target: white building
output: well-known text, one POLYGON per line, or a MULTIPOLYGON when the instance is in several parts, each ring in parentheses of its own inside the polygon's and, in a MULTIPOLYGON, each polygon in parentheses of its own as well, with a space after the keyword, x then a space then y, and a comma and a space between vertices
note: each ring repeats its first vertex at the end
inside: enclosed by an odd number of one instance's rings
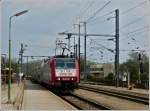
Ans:
POLYGON ((95 64, 90 66, 90 74, 94 77, 98 79, 101 79, 105 77, 110 73, 114 73, 114 65, 110 63, 107 63, 103 64, 95 64))

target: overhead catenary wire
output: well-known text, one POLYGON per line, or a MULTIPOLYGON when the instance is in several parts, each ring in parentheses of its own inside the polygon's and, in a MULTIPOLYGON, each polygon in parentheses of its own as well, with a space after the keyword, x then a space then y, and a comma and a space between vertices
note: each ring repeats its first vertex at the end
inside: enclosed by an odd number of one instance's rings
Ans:
MULTIPOLYGON (((141 2, 135 6, 128 9, 120 13, 120 15, 123 15, 124 13, 124 15, 129 12, 130 12, 135 9, 142 6, 142 5, 146 4, 146 1, 142 2, 141 2)), ((105 18, 104 17, 114 13, 116 11, 114 10, 112 11, 107 13, 94 19, 88 22, 92 22, 99 19, 100 21, 101 18, 105 18)), ((104 19, 99 22, 100 23, 102 23, 107 21, 108 20, 104 19)))
MULTIPOLYGON (((98 59, 97 56, 95 58, 94 55, 91 55, 91 54, 89 55, 90 57, 89 58, 94 58, 96 61, 100 60, 102 62, 102 60, 108 59, 108 57, 105 58, 105 56, 104 55, 109 55, 105 53, 108 53, 108 51, 110 52, 109 50, 106 49, 101 47, 98 47, 98 46, 93 46, 93 47, 90 47, 90 49, 91 51, 90 52, 93 52, 94 51, 95 53, 100 54, 101 56, 99 56, 100 58, 98 59), (97 49, 95 50, 95 49, 97 49), (91 49, 92 49, 92 50, 91 49), (95 51, 96 51, 96 52, 95 51), (97 58, 97 59, 96 58, 97 58)), ((111 61, 114 59, 110 58, 111 61)), ((114 54, 114 53, 110 53, 110 54, 114 54)))
POLYGON ((137 49, 129 49, 131 50, 127 49, 120 49, 119 51, 125 52, 123 51, 132 52, 137 51, 141 51, 145 52, 147 50, 137 49))
POLYGON ((94 13, 92 13, 94 14, 85 21, 88 22, 92 19, 101 11, 109 4, 112 2, 110 1, 109 1, 105 4, 94 13))
MULTIPOLYGON (((135 37, 131 37, 132 42, 134 42, 137 46, 137 44, 141 44, 141 42, 142 41, 137 41, 139 40, 135 39, 135 37)), ((146 48, 146 46, 147 45, 143 44, 142 45, 146 48)))
MULTIPOLYGON (((136 49, 120 49, 121 53, 123 51, 146 51, 148 50, 136 49)), ((102 46, 100 47, 89 47, 93 49, 93 48, 98 50, 102 48, 103 49, 104 48, 105 49, 110 49, 108 48, 107 48, 101 44, 98 44, 102 46)), ((135 39, 134 38, 134 40, 135 40, 135 39)), ((109 50, 109 51, 110 51, 111 50, 109 50)))
POLYGON ((114 38, 106 39, 94 38, 96 39, 89 39, 91 40, 90 43, 90 44, 94 43, 95 46, 97 42, 98 43, 104 44, 108 46, 113 45, 111 44, 106 44, 110 42, 107 41, 113 41, 114 43, 115 39, 114 38))
POLYGON ((137 35, 138 33, 138 35, 146 32, 149 31, 149 26, 144 26, 144 27, 136 29, 130 32, 122 34, 120 40, 124 40, 125 39, 130 38, 137 35))
MULTIPOLYGON (((138 29, 135 30, 131 32, 123 34, 123 35, 127 35, 134 34, 136 32, 146 29, 148 29, 147 25, 146 27, 145 27, 138 29)), ((125 12, 120 14, 124 14, 128 12, 129 12, 137 7, 138 7, 144 4, 146 2, 142 2, 144 3, 140 5, 138 4, 139 5, 135 7, 131 9, 131 8, 125 12)), ((137 22, 140 21, 138 17, 138 19, 134 21, 132 21, 133 23, 126 24, 128 25, 123 27, 128 27, 128 26, 137 22)), ((100 22, 102 22, 102 23, 106 21, 107 20, 104 20, 100 22)), ((140 18, 140 19, 144 19, 142 18, 140 18)), ((122 51, 124 50, 119 50, 122 51)), ((132 49, 132 51, 133 51, 133 50, 132 49)))
MULTIPOLYGON (((90 39, 90 40, 107 40, 108 41, 109 39, 107 38, 90 39)), ((114 40, 114 38, 112 38, 112 40, 114 40)), ((111 39, 111 38, 110 38, 111 39)))
POLYGON ((120 34, 123 35, 129 35, 136 32, 146 29, 150 29, 149 28, 148 24, 147 26, 145 26, 141 28, 136 29, 127 33, 120 34))
POLYGON ((99 24, 97 25, 104 23, 108 21, 107 19, 102 19, 104 20, 98 21, 98 20, 93 22, 89 21, 91 22, 88 22, 88 24, 93 24, 91 25, 99 24))
POLYGON ((28 47, 37 48, 51 48, 51 46, 47 46, 37 45, 28 45, 28 47))
MULTIPOLYGON (((103 18, 103 17, 111 14, 115 11, 114 10, 103 15, 94 19, 95 20, 90 20, 93 18, 94 18, 95 15, 100 11, 102 11, 100 9, 104 9, 102 8, 106 6, 105 5, 107 5, 108 2, 109 5, 110 0, 109 3, 108 1, 104 6, 95 12, 96 13, 92 14, 94 15, 87 19, 88 20, 86 21, 91 23, 91 21, 94 21, 99 18, 103 18)), ((135 9, 144 5, 145 3, 146 5, 146 0, 144 1, 139 3, 135 6, 128 9, 120 13, 120 15, 123 14, 125 14, 135 9)), ((92 1, 89 5, 89 7, 88 5, 86 9, 90 8, 93 4, 93 3, 92 1)), ((105 22, 108 20, 103 20, 101 21, 99 22, 101 23, 105 22)), ((139 19, 137 21, 141 21, 139 19)), ((136 21, 133 21, 134 22, 136 23, 136 21)), ((125 24, 128 25, 130 24, 125 24)), ((134 24, 133 22, 132 24, 134 24)))
MULTIPOLYGON (((131 41, 126 44, 131 45, 132 44, 133 45, 134 44, 135 47, 134 49, 140 49, 141 47, 140 45, 137 44, 141 44, 141 42, 144 48, 146 49, 146 48, 148 48, 148 46, 146 47, 146 45, 142 43, 141 41, 137 41, 137 39, 135 38, 135 35, 134 36, 132 35, 132 36, 130 36, 131 41)), ((125 43, 125 41, 123 40, 124 42, 123 43, 125 43)), ((141 35, 142 33, 140 33, 141 35)), ((123 38, 124 40, 125 38, 123 38)), ((127 39, 127 38, 126 38, 127 39)), ((121 39, 122 40, 122 39, 121 39)))
MULTIPOLYGON (((92 19, 92 18, 103 9, 106 7, 104 6, 106 6, 112 1, 107 2, 102 8, 101 8, 96 11, 93 15, 93 17, 92 16, 89 18, 89 20, 92 19)), ((86 7, 85 12, 95 3, 93 2, 91 2, 87 8, 86 7)), ((68 32, 74 29, 74 27, 69 27, 72 28, 65 31, 63 32, 68 32)), ((79 17, 78 16, 78 18, 79 18, 79 17)), ((87 20, 87 22, 88 22, 88 21, 87 20)), ((82 25, 81 24, 81 26, 82 26, 82 25)))
POLYGON ((121 36, 120 40, 122 40, 130 38, 134 36, 138 36, 136 35, 139 34, 137 35, 142 34, 149 31, 149 29, 145 30, 144 30, 133 33, 129 35, 125 35, 121 36))
MULTIPOLYGON (((119 51, 123 52, 126 51, 124 52, 130 51, 128 52, 135 51, 145 51, 147 50, 137 49, 120 49, 119 51)), ((91 48, 98 49, 96 50, 102 49, 107 49, 108 50, 109 49, 110 52, 110 49, 108 48, 107 48, 101 44, 98 45, 101 45, 101 47, 89 47, 91 48)), ((103 51, 104 51, 105 50, 103 50, 103 51)))
MULTIPOLYGON (((146 2, 147 1, 141 2, 135 6, 126 10, 119 14, 122 15, 124 14, 124 15, 129 12, 147 3, 146 2)), ((127 24, 122 27, 121 28, 130 26, 131 25, 137 22, 138 22, 144 18, 144 17, 140 18, 139 18, 135 20, 130 23, 127 24)), ((96 18, 96 19, 89 21, 90 22, 94 21, 99 18, 100 19, 105 17, 103 16, 106 16, 113 13, 114 11, 114 10, 101 16, 96 18)), ((99 22, 99 23, 103 23, 107 21, 108 20, 104 19, 99 22)), ((110 33, 111 35, 114 31, 110 33)))
POLYGON ((148 14, 149 15, 145 15, 139 18, 135 19, 135 20, 128 23, 122 26, 121 29, 122 31, 122 28, 126 28, 133 24, 137 23, 138 22, 143 19, 145 19, 143 18, 150 15, 148 14))
POLYGON ((135 6, 128 9, 120 13, 121 14, 125 14, 137 8, 142 6, 143 5, 147 3, 147 0, 143 1, 145 2, 141 2, 135 6))
POLYGON ((30 52, 30 51, 36 55, 39 55, 39 51, 38 53, 37 50, 29 49, 26 51, 30 52))
MULTIPOLYGON (((114 10, 112 11, 111 11, 103 15, 99 16, 94 19, 89 21, 88 23, 90 23, 98 19, 104 18, 106 16, 107 18, 107 16, 112 14, 116 11, 114 10)), ((103 21, 107 21, 106 17, 105 19, 101 20, 103 21)))
MULTIPOLYGON (((130 34, 132 35, 132 34, 135 34, 135 32, 138 32, 139 33, 139 31, 145 31, 144 29, 149 29, 149 26, 144 26, 144 27, 136 29, 128 33, 126 33, 122 35, 129 35, 130 34)), ((131 37, 131 40, 133 37, 130 36, 127 36, 127 37, 131 37)), ((93 42, 95 39, 91 39, 93 42)), ((134 39, 134 41, 140 43, 134 39)), ((148 30, 147 30, 148 31, 148 30)), ((122 37, 122 36, 121 36, 122 37)), ((122 39, 122 38, 121 38, 122 39)), ((97 39, 98 40, 98 39, 97 39)))
MULTIPOLYGON (((124 11, 124 13, 123 12, 121 14, 125 14, 136 8, 136 7, 139 7, 140 5, 135 7, 134 5, 134 8, 131 8, 125 11, 124 11)), ((126 33, 127 35, 133 34, 134 32, 129 32, 129 33, 126 33), (129 33, 131 33, 129 34, 129 33)), ((94 17, 91 20, 88 21, 91 22, 93 20, 94 17)), ((142 4, 143 5, 144 3, 142 4)), ((109 15, 110 13, 108 15, 109 15)), ((107 15, 106 16, 107 16, 107 15)), ((103 22, 103 21, 102 21, 103 22)), ((134 24, 134 23, 133 24, 134 24)), ((127 26, 128 27, 128 26, 127 26)), ((136 32, 136 31, 135 32, 136 32)))
POLYGON ((82 18, 87 11, 92 7, 95 1, 93 1, 90 3, 89 4, 84 10, 84 11, 80 13, 77 17, 78 19, 82 18))
MULTIPOLYGON (((143 18, 150 15, 148 14, 149 15, 146 14, 142 16, 143 17, 137 18, 137 19, 126 24, 121 27, 120 28, 121 33, 123 29, 128 27, 142 20, 143 19, 145 19, 143 18)), ((108 33, 111 34, 115 31, 110 32, 112 33, 108 33)))
MULTIPOLYGON (((114 53, 114 50, 106 47, 107 46, 105 46, 101 44, 96 43, 96 41, 92 41, 96 44, 94 45, 99 45, 101 48, 106 49, 106 50, 111 52, 114 53)), ((98 46, 97 48, 99 48, 98 46)))
MULTIPOLYGON (((64 32, 68 32, 74 30, 75 28, 73 26, 74 23, 77 21, 77 18, 79 18, 80 17, 81 13, 79 13, 79 15, 75 16, 73 19, 74 22, 69 26, 69 28, 64 31, 64 32)), ((90 8, 91 5, 93 4, 93 2, 91 2, 91 3, 89 2, 90 0, 88 0, 86 4, 87 4, 87 7, 85 9, 82 9, 84 10, 90 8)), ((81 12, 84 13, 84 12, 81 12)), ((81 10, 81 9, 80 9, 81 10)), ((80 12, 80 11, 79 11, 80 12)))
MULTIPOLYGON (((80 17, 83 16, 89 9, 90 8, 91 8, 95 1, 90 2, 90 0, 88 0, 86 4, 87 4, 87 7, 82 10, 85 10, 81 12, 80 10, 81 14, 80 12, 74 19, 76 19, 72 21, 75 21, 70 25, 68 29, 63 32, 66 32, 72 31, 76 28, 72 25, 76 24, 77 20, 78 22, 78 19, 82 18, 80 17)), ((82 28, 82 25, 81 26, 82 28)))

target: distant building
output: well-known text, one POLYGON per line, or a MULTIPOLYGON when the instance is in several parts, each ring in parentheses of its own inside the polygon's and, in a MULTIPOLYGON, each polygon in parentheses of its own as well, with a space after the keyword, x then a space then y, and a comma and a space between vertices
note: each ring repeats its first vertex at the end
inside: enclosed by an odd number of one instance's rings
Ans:
POLYGON ((114 74, 115 69, 114 68, 114 64, 109 63, 105 63, 104 65, 103 63, 104 73, 104 77, 106 77, 109 73, 113 73, 114 74))
POLYGON ((103 78, 104 77, 104 73, 103 69, 104 71, 103 66, 102 64, 93 64, 95 65, 91 65, 90 68, 90 75, 91 75, 95 78, 103 78))
POLYGON ((91 75, 96 79, 101 79, 105 77, 110 73, 114 73, 114 65, 110 63, 107 63, 103 64, 95 64, 90 66, 90 75, 91 75))
MULTIPOLYGON (((9 73, 9 68, 1 68, 1 83, 6 82, 4 83, 8 83, 8 79, 9 75, 8 77, 9 73)), ((12 68, 11 69, 11 80, 12 82, 15 81, 16 77, 16 74, 12 68)))

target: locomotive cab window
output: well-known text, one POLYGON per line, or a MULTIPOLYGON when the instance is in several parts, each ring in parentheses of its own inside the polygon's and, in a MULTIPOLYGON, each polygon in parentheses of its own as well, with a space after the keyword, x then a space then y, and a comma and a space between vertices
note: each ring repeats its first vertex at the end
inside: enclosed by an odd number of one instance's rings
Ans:
POLYGON ((75 60, 73 59, 65 59, 67 60, 63 59, 56 59, 56 67, 57 69, 68 68, 75 68, 75 60))

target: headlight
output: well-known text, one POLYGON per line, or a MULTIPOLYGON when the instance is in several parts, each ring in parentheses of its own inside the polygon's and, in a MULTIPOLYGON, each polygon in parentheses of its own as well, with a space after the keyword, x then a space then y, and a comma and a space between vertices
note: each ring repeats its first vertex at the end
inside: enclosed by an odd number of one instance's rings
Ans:
POLYGON ((60 80, 60 78, 57 78, 57 80, 60 80))

